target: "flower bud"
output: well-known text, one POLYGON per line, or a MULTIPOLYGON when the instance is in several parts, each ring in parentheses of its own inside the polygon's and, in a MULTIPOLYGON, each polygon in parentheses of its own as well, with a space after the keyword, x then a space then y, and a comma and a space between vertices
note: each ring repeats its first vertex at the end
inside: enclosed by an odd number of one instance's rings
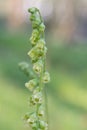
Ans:
POLYGON ((32 129, 35 130, 37 129, 37 124, 35 123, 32 124, 32 129))
POLYGON ((33 79, 29 81, 30 82, 25 83, 26 88, 28 88, 31 92, 37 84, 38 83, 37 79, 33 79))
POLYGON ((36 20, 32 22, 32 25, 33 29, 38 28, 39 28, 39 26, 41 22, 42 21, 38 18, 36 19, 34 19, 36 20))
POLYGON ((39 26, 39 30, 40 32, 44 32, 45 28, 45 26, 42 22, 39 26))
POLYGON ((36 16, 37 15, 33 14, 30 16, 30 20, 33 21, 35 20, 36 16))
POLYGON ((28 121, 27 120, 29 119, 30 115, 30 113, 27 113, 26 115, 25 113, 24 120, 28 121))
POLYGON ((49 125, 45 122, 44 121, 40 121, 40 128, 44 130, 47 130, 48 126, 49 125))
POLYGON ((37 62, 33 65, 33 70, 38 74, 40 74, 41 73, 43 68, 43 64, 41 60, 37 62))
POLYGON ((33 99, 33 96, 31 96, 30 99, 30 105, 32 106, 36 105, 36 104, 33 99))
POLYGON ((45 40, 41 38, 38 42, 39 43, 46 45, 44 44, 46 44, 45 40))
POLYGON ((45 72, 43 76, 43 83, 48 83, 50 80, 50 76, 48 72, 45 72))
POLYGON ((34 29, 32 33, 32 35, 30 39, 30 40, 32 44, 32 45, 36 45, 37 41, 39 37, 39 31, 36 29, 34 29))
POLYGON ((44 44, 40 43, 38 43, 36 47, 37 47, 38 50, 43 50, 44 48, 44 44))
POLYGON ((28 53, 28 54, 30 57, 32 61, 37 61, 38 60, 38 56, 35 48, 33 47, 28 53))
POLYGON ((38 114, 39 118, 40 117, 44 116, 44 109, 43 105, 40 105, 39 107, 38 114))
POLYGON ((32 113, 27 121, 30 125, 34 124, 34 122, 35 122, 37 118, 36 119, 36 114, 34 112, 33 115, 32 113))
POLYGON ((34 49, 32 48, 28 53, 28 55, 31 57, 29 58, 34 58, 36 56, 35 53, 34 49))
POLYGON ((29 12, 33 14, 34 13, 37 11, 38 11, 38 9, 34 7, 30 8, 29 7, 28 12, 29 12))
POLYGON ((39 92, 33 95, 33 99, 34 103, 39 104, 41 104, 43 99, 42 98, 42 94, 43 93, 39 92))
POLYGON ((36 87, 36 89, 34 89, 33 94, 35 94, 39 92, 40 92, 40 87, 36 87))

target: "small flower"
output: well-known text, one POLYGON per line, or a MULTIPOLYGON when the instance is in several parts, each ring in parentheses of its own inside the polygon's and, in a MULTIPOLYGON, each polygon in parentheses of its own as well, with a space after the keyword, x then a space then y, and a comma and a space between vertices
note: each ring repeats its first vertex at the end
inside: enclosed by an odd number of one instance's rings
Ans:
POLYGON ((36 87, 33 92, 33 94, 35 94, 39 92, 40 92, 40 87, 36 87))
POLYGON ((44 39, 42 38, 37 42, 40 43, 43 45, 47 44, 46 43, 44 39))
POLYGON ((32 113, 27 121, 27 123, 31 124, 30 125, 34 124, 34 123, 37 119, 36 114, 34 112, 33 115, 32 113))
POLYGON ((38 56, 35 48, 33 47, 28 53, 28 54, 33 62, 36 62, 37 61, 39 57, 38 56))
POLYGON ((41 73, 43 68, 43 64, 41 60, 40 60, 33 65, 33 70, 38 74, 40 74, 41 73))
POLYGON ((36 29, 34 29, 32 33, 32 35, 30 39, 30 40, 32 44, 32 45, 36 45, 37 41, 39 38, 39 31, 36 29))
POLYGON ((44 49, 44 44, 42 42, 38 41, 38 44, 36 46, 37 49, 42 50, 44 49))
POLYGON ((39 118, 40 117, 44 116, 44 110, 43 109, 39 109, 38 114, 39 118))
POLYGON ((36 130, 37 128, 37 124, 35 123, 32 124, 32 129, 36 130))
POLYGON ((48 125, 45 121, 41 121, 40 119, 40 128, 44 130, 47 130, 48 129, 48 125))
POLYGON ((29 12, 33 14, 34 13, 37 11, 38 11, 38 9, 34 7, 30 8, 29 7, 28 12, 29 12))
POLYGON ((24 120, 28 121, 27 120, 29 119, 30 115, 30 113, 27 113, 26 115, 25 113, 24 120))
POLYGON ((40 32, 44 32, 45 28, 44 22, 43 24, 42 22, 39 26, 39 30, 40 32))
POLYGON ((32 25, 33 29, 37 29, 35 28, 39 29, 39 27, 41 23, 41 22, 40 18, 36 18, 38 19, 35 19, 35 21, 32 21, 32 25))
POLYGON ((45 72, 43 78, 43 83, 48 83, 50 80, 50 76, 48 72, 45 72))
POLYGON ((33 96, 31 96, 30 99, 30 104, 31 106, 35 106, 36 104, 33 99, 33 96))
POLYGON ((31 57, 29 58, 34 58, 35 56, 35 50, 32 48, 28 53, 28 55, 31 57))
POLYGON ((30 104, 32 105, 41 104, 43 101, 42 93, 40 92, 38 92, 34 94, 30 97, 30 104))
POLYGON ((37 84, 38 83, 37 79, 33 79, 29 81, 30 82, 25 83, 25 87, 28 88, 31 92, 37 84))
POLYGON ((33 99, 34 103, 39 104, 41 104, 43 100, 42 98, 42 94, 43 93, 39 92, 33 95, 33 99))
POLYGON ((32 15, 31 13, 30 20, 33 21, 36 19, 36 14, 34 12, 32 15))

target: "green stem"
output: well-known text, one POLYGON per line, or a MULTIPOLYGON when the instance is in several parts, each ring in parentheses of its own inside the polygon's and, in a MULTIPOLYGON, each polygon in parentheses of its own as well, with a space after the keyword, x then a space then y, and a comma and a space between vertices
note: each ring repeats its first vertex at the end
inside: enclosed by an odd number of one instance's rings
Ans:
POLYGON ((37 130, 38 130, 39 126, 40 126, 39 121, 38 112, 39 108, 39 104, 37 104, 36 108, 37 106, 36 110, 37 122, 37 130))
MULTIPOLYGON (((43 87, 42 79, 43 73, 43 69, 42 71, 39 78, 40 78, 39 81, 39 91, 41 91, 43 87)), ((36 110, 37 122, 37 130, 38 130, 39 126, 40 126, 39 121, 38 113, 40 105, 38 103, 37 106, 36 110)))

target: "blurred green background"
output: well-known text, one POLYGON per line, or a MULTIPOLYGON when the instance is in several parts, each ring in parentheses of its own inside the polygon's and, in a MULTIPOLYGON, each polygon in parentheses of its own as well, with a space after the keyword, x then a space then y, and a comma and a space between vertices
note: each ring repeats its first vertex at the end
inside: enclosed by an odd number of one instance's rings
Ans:
MULTIPOLYGON (((49 119, 49 130, 87 130, 87 41, 86 37, 87 35, 86 30, 87 24, 86 26, 86 21, 87 15, 85 10, 85 15, 83 18, 83 14, 79 15, 81 10, 78 6, 81 2, 75 3, 78 5, 74 8, 74 4, 69 2, 67 6, 71 5, 73 7, 73 11, 70 9, 66 10, 67 15, 65 20, 65 22, 63 18, 63 24, 61 24, 62 18, 63 17, 60 10, 61 17, 59 17, 59 12, 55 7, 62 7, 67 4, 66 0, 59 3, 55 0, 55 2, 51 1, 48 8, 46 1, 38 1, 35 6, 39 7, 45 20, 46 26, 46 38, 48 50, 47 59, 47 66, 49 71, 51 75, 51 82, 47 86, 48 101, 49 119), (48 17, 44 14, 44 8, 49 10, 48 17), (74 14, 69 14, 68 11, 76 12, 74 14), (56 13, 55 17, 53 13, 54 9, 56 13), (38 6, 37 3, 41 3, 38 6), (72 20, 74 22, 71 22, 71 18, 72 20), (58 15, 58 19, 56 18, 58 15)), ((24 87, 24 83, 29 80, 18 68, 18 63, 22 61, 26 61, 31 62, 27 54, 30 49, 29 37, 31 36, 31 26, 29 22, 29 16, 25 15, 27 10, 27 2, 21 4, 21 1, 19 0, 19 2, 15 0, 15 4, 13 0, 7 0, 9 4, 7 6, 6 2, 0 1, 3 6, 0 15, 0 28, 1 26, 0 33, 0 130, 27 130, 30 128, 27 128, 23 121, 23 117, 26 112, 30 110, 28 103, 28 99, 30 94, 26 88, 24 87), (23 5, 25 7, 22 14, 22 18, 19 12, 21 11, 23 5), (15 12, 15 8, 20 9, 15 12), (11 7, 10 11, 6 12, 11 7), (5 9, 4 6, 9 8, 5 9), (27 18, 23 17, 24 14, 27 18), (21 17, 17 17, 17 15, 20 16, 21 17), (13 7, 15 7, 13 11, 13 7), (11 10, 12 8, 12 12, 10 12, 11 10), (4 12, 3 10, 4 7, 4 12), (21 23, 20 21, 21 18, 21 23)), ((34 1, 30 5, 35 4, 34 1)), ((84 14, 84 9, 83 12, 84 14)))

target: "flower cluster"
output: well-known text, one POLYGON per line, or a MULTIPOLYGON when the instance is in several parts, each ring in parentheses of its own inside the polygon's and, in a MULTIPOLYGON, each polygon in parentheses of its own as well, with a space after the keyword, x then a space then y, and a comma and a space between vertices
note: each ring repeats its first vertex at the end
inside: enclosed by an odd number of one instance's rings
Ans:
POLYGON ((28 114, 25 115, 25 119, 29 125, 30 125, 33 130, 48 130, 48 126, 47 122, 45 118, 45 109, 43 92, 44 88, 44 83, 48 83, 50 80, 50 76, 48 72, 46 71, 46 67, 45 63, 47 50, 46 43, 44 37, 45 26, 43 22, 42 18, 38 9, 34 7, 28 10, 31 15, 30 14, 30 19, 32 23, 32 27, 33 29, 32 34, 30 40, 32 48, 31 49, 28 53, 28 54, 31 59, 33 67, 32 66, 33 71, 35 74, 36 75, 35 78, 32 79, 26 83, 25 84, 26 88, 27 88, 31 91, 31 95, 29 101, 32 107, 34 107, 34 111, 32 113, 28 114))

